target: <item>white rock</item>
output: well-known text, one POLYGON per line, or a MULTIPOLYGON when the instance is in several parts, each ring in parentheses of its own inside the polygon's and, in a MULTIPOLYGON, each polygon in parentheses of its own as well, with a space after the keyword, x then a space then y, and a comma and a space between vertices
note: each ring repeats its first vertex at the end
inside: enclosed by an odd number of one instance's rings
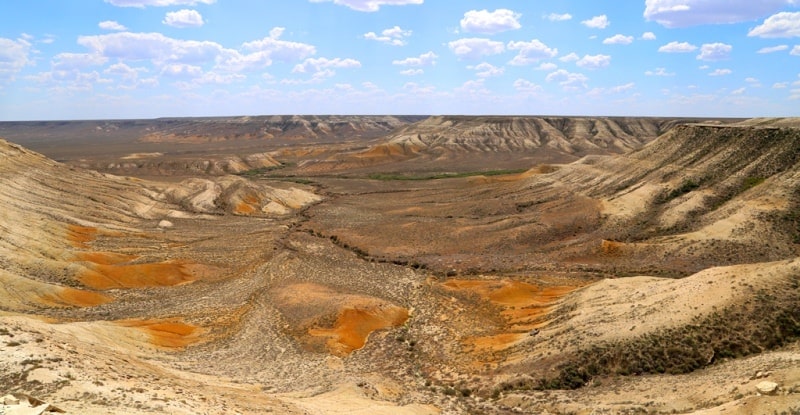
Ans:
POLYGON ((19 399, 14 396, 9 394, 4 396, 0 398, 0 404, 9 405, 19 405, 20 402, 19 399))
POLYGON ((173 227, 173 223, 167 220, 162 220, 158 223, 158 227, 161 228, 169 228, 173 227))
POLYGON ((756 385, 756 390, 763 395, 773 395, 777 392, 778 384, 774 382, 766 381, 762 381, 756 385))

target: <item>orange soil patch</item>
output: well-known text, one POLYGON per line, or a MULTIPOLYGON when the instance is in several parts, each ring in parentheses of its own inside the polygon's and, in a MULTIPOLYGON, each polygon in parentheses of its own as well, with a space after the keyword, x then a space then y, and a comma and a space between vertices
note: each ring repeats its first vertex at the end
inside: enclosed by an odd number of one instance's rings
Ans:
POLYGON ((164 262, 160 263, 121 265, 91 264, 78 278, 83 285, 96 289, 105 290, 117 288, 136 288, 166 286, 173 286, 192 282, 197 279, 194 274, 198 271, 196 267, 186 266, 190 264, 179 262, 164 262))
POLYGON ((100 305, 113 301, 111 297, 99 293, 65 287, 61 289, 56 293, 44 295, 41 299, 46 303, 58 306, 66 305, 66 306, 89 307, 100 305))
POLYGON ((94 227, 89 227, 77 225, 68 225, 67 234, 67 238, 73 246, 80 248, 88 248, 87 244, 95 239, 99 230, 94 227))
POLYGON ((402 325, 409 318, 408 310, 395 306, 378 306, 366 308, 346 308, 341 311, 332 329, 310 329, 308 334, 318 337, 330 337, 327 342, 328 348, 333 355, 343 356, 364 346, 370 334, 374 331, 402 325))
POLYGON ((242 202, 237 204, 234 210, 234 213, 237 214, 246 215, 254 213, 256 210, 252 205, 245 202, 242 202))
POLYGON ((199 327, 176 320, 124 320, 116 322, 122 326, 136 328, 143 331, 149 335, 151 343, 157 346, 171 348, 181 348, 200 341, 199 335, 202 331, 199 327))
POLYGON ((509 347, 526 336, 529 330, 547 325, 546 316, 562 297, 578 288, 577 286, 538 286, 519 281, 507 280, 488 281, 484 280, 464 280, 452 279, 441 284, 445 287, 452 290, 473 293, 501 308, 501 314, 507 325, 503 331, 486 336, 472 337, 464 339, 467 349, 477 351, 500 351, 509 347))
POLYGON ((91 262, 96 264, 111 265, 123 263, 132 261, 138 258, 138 256, 123 254, 108 252, 77 252, 75 255, 75 261, 82 261, 91 262))

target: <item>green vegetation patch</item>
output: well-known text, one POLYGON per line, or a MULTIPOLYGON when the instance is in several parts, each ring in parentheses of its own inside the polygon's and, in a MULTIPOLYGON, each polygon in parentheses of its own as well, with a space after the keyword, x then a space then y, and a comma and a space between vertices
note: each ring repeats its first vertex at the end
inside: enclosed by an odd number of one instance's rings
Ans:
POLYGON ((396 173, 376 173, 368 175, 369 179, 386 181, 401 180, 432 180, 481 176, 497 176, 514 174, 518 174, 527 171, 527 169, 508 169, 504 170, 477 171, 471 172, 447 173, 438 173, 423 175, 408 175, 396 173))
POLYGON ((538 389, 574 389, 587 385, 596 377, 613 375, 674 374, 688 373, 712 364, 722 359, 737 358, 777 348, 800 338, 800 276, 795 276, 786 284, 770 291, 758 290, 744 305, 732 306, 694 321, 686 326, 661 330, 629 341, 597 344, 581 351, 570 361, 558 368, 558 374, 552 377, 540 378, 535 384, 526 386, 538 389))

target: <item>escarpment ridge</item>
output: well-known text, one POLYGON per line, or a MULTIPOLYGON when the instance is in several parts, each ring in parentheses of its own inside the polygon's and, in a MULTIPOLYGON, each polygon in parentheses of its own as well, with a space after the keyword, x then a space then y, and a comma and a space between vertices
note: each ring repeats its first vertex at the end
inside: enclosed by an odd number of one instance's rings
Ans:
MULTIPOLYGON (((344 143, 308 143, 277 150, 253 147, 239 154, 262 154, 265 165, 236 175, 179 168, 157 180, 112 175, 53 160, 21 146, 0 140, 0 391, 0 410, 8 410, 18 395, 34 396, 70 413, 105 414, 266 412, 292 414, 372 413, 401 414, 545 412, 766 413, 795 410, 800 390, 800 243, 800 131, 791 119, 685 123, 607 120, 599 118, 507 117, 432 117, 417 124, 398 127, 388 136, 344 143), (381 162, 353 161, 355 156, 392 141, 414 149, 408 154, 393 150, 381 162), (560 155, 564 161, 535 161, 538 150, 560 155), (312 166, 337 166, 322 175, 312 166), (503 170, 512 161, 526 169, 503 170)), ((170 153, 158 143, 126 143, 127 161, 155 160, 170 153)), ((208 144, 173 143, 186 160, 222 160, 222 152, 208 144)), ((116 152, 125 140, 114 138, 106 147, 85 146, 83 151, 116 152)))

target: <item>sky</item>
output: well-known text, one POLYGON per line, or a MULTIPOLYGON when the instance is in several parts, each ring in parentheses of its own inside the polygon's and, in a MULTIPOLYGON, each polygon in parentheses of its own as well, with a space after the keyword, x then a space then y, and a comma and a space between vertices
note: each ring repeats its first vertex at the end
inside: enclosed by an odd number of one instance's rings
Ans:
POLYGON ((102 119, 290 114, 446 114, 749 117, 760 116, 800 116, 800 0, 167 0, 5 0, 0 7, 0 120, 102 119))

